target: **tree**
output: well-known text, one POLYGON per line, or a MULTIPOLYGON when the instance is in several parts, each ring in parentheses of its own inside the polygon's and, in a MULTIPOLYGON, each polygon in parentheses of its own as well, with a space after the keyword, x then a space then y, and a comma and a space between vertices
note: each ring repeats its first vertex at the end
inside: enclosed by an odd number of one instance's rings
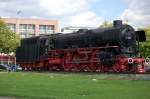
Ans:
POLYGON ((20 39, 19 35, 18 35, 10 30, 2 20, 0 20, 0 53, 8 53, 15 52, 16 48, 18 47, 20 43, 20 39))
POLYGON ((148 27, 147 27, 144 29, 146 34, 146 42, 144 42, 140 43, 140 47, 141 55, 144 57, 149 57, 150 59, 150 26, 148 27))
POLYGON ((105 20, 99 27, 100 28, 106 28, 113 27, 113 23, 105 20))

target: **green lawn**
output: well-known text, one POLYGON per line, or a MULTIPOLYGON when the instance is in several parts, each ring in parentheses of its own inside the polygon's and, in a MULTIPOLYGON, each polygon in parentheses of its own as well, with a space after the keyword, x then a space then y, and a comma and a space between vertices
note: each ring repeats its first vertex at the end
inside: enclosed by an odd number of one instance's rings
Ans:
POLYGON ((20 72, 16 73, 0 73, 0 96, 15 97, 17 97, 23 99, 150 99, 150 81, 132 80, 132 77, 127 77, 127 75, 123 76, 111 75, 110 73, 109 75, 105 74, 85 74, 65 73, 23 73, 20 72))

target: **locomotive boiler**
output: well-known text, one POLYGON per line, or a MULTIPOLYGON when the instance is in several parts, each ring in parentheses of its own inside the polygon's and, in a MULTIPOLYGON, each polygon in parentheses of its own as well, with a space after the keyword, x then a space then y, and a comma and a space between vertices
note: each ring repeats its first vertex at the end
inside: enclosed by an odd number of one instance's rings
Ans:
POLYGON ((17 48, 16 53, 17 61, 24 69, 29 70, 50 70, 71 71, 76 71, 109 72, 137 72, 139 73, 144 72, 144 66, 145 62, 144 58, 140 57, 139 56, 139 42, 142 42, 146 40, 145 33, 144 31, 135 31, 132 26, 128 25, 122 24, 122 21, 118 20, 117 19, 114 23, 113 27, 104 29, 90 29, 92 30, 83 29, 79 30, 79 31, 67 34, 58 33, 56 34, 46 35, 35 37, 23 39, 20 47, 17 48))

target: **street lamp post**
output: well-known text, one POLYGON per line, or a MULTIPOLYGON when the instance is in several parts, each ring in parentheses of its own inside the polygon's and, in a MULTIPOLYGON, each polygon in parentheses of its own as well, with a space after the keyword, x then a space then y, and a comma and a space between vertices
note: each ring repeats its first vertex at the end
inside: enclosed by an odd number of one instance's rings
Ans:
POLYGON ((19 10, 17 12, 17 19, 16 28, 16 32, 18 35, 20 31, 19 31, 20 19, 20 15, 22 12, 23 11, 19 10))

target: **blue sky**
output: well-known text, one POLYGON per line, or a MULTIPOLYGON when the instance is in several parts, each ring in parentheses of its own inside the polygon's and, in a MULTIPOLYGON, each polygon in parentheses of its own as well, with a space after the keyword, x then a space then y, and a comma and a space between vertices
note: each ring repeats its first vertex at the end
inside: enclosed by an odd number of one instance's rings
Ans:
POLYGON ((127 6, 125 2, 126 1, 120 0, 99 0, 93 4, 91 9, 99 15, 102 16, 107 20, 112 20, 116 18, 121 15, 123 11, 127 8, 127 6))
POLYGON ((150 0, 0 0, 0 7, 1 11, 0 12, 0 16, 5 17, 11 17, 30 18, 51 19, 55 19, 59 20, 62 27, 67 26, 85 26, 96 27, 100 25, 104 20, 111 21, 117 19, 122 19, 124 22, 128 20, 128 23, 135 27, 140 27, 149 26, 150 24, 150 8, 149 3, 150 5, 150 0), (21 11, 22 12, 18 15, 17 16, 17 11, 21 11))

